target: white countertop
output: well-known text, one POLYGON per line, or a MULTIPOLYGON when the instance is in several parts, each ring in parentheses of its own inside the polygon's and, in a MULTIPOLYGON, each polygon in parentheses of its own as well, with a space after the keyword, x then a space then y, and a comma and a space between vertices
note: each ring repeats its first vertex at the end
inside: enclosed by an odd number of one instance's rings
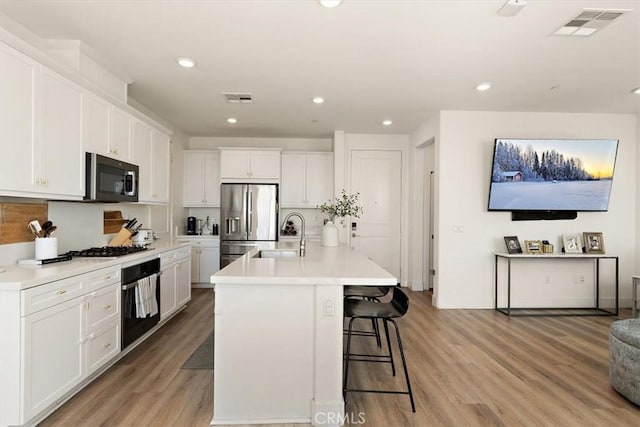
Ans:
POLYGON ((70 261, 41 265, 25 265, 5 266, 6 272, 0 272, 0 291, 13 291, 26 289, 54 281, 118 265, 126 266, 144 260, 155 258, 164 252, 182 247, 190 246, 188 242, 178 242, 174 240, 168 240, 160 239, 149 245, 149 250, 114 258, 75 258, 70 261))
POLYGON ((207 234, 203 235, 178 235, 174 238, 177 240, 192 240, 190 241, 197 240, 219 240, 219 235, 214 235, 207 234))
POLYGON ((346 246, 332 247, 324 247, 316 242, 307 242, 305 257, 278 258, 252 258, 261 249, 271 248, 282 249, 298 249, 298 242, 276 242, 260 245, 223 269, 211 276, 211 284, 262 284, 269 285, 273 284, 298 285, 344 285, 393 286, 397 285, 397 279, 392 275, 362 254, 346 246))

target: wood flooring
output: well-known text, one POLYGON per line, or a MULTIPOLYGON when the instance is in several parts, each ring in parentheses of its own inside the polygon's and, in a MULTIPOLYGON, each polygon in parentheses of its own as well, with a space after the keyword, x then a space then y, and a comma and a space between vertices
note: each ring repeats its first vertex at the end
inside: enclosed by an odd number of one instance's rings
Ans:
MULTIPOLYGON (((615 317, 528 317, 510 318, 492 310, 438 310, 432 307, 430 293, 406 291, 410 297, 410 311, 399 323, 413 387, 417 413, 411 413, 408 396, 355 393, 347 395, 347 414, 353 422, 351 426, 362 425, 371 427, 422 426, 640 426, 640 409, 615 392, 608 383, 608 330, 615 317)), ((213 292, 207 289, 194 289, 192 303, 163 328, 45 420, 40 426, 208 426, 212 416, 213 374, 211 370, 179 369, 210 333, 213 322, 213 292)), ((392 378, 389 364, 355 362, 351 364, 350 387, 404 388, 402 373, 392 378)), ((354 337, 354 351, 377 352, 374 338, 354 337)), ((621 311, 621 318, 631 317, 629 309, 621 311)))

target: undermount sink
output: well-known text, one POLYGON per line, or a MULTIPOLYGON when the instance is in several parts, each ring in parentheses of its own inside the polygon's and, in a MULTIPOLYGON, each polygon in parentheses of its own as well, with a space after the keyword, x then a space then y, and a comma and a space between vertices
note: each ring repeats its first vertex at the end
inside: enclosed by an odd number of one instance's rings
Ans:
POLYGON ((298 256, 298 251, 293 249, 264 249, 259 251, 253 258, 290 258, 298 256))

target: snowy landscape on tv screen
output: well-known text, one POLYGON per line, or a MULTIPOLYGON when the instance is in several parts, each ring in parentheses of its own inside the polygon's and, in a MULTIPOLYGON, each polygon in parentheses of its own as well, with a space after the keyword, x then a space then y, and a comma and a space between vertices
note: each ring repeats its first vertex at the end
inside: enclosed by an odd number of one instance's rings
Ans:
POLYGON ((530 210, 607 211, 614 170, 618 140, 579 140, 495 139, 493 165, 489 198, 489 210, 502 210, 507 211, 530 210))

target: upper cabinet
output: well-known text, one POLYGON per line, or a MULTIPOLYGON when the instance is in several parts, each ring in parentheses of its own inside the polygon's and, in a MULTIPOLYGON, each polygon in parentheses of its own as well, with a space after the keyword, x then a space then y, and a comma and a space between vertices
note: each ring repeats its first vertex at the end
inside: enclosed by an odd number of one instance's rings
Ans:
POLYGON ((256 180, 261 180, 278 181, 280 177, 281 156, 280 149, 267 150, 220 148, 220 176, 222 180, 229 179, 240 179, 245 181, 256 180))
POLYGON ((44 189, 47 194, 57 195, 84 196, 84 163, 82 145, 82 89, 68 80, 43 67, 42 82, 42 104, 40 158, 40 174, 43 181, 44 189))
POLYGON ((131 161, 133 154, 131 150, 132 127, 133 121, 129 114, 121 110, 102 99, 88 92, 85 91, 83 105, 83 125, 84 131, 83 138, 85 151, 99 154, 124 161, 131 161))
POLYGON ((317 152, 308 152, 304 153, 282 153, 282 174, 280 203, 282 207, 301 208, 314 208, 331 198, 333 194, 333 153, 317 152))
POLYGON ((109 144, 108 153, 105 155, 121 160, 128 161, 131 159, 130 152, 130 146, 132 119, 130 115, 110 105, 110 113, 109 117, 110 121, 109 144))
POLYGON ((75 200, 81 199, 84 193, 82 138, 82 112, 83 92, 81 88, 65 78, 32 60, 18 51, 4 44, 0 44, 0 195, 38 197, 75 200))
POLYGON ((110 150, 109 129, 109 116, 110 104, 107 102, 89 93, 85 93, 83 105, 83 114, 84 148, 86 152, 96 153, 107 156, 111 156, 110 150))
POLYGON ((184 197, 183 205, 186 207, 216 207, 220 205, 220 153, 212 151, 184 151, 184 187, 183 191, 184 197))
POLYGON ((39 180, 37 166, 37 153, 36 128, 38 97, 41 92, 37 90, 40 76, 40 66, 34 61, 17 51, 4 44, 0 44, 0 190, 4 195, 6 191, 30 192, 39 191, 39 180))
POLYGON ((136 120, 132 126, 131 153, 131 162, 139 166, 139 202, 152 203, 168 203, 169 195, 169 137, 141 122, 136 120))
POLYGON ((152 201, 152 129, 145 124, 139 121, 135 121, 132 127, 131 150, 131 162, 139 167, 139 174, 138 178, 139 184, 139 202, 152 201))

